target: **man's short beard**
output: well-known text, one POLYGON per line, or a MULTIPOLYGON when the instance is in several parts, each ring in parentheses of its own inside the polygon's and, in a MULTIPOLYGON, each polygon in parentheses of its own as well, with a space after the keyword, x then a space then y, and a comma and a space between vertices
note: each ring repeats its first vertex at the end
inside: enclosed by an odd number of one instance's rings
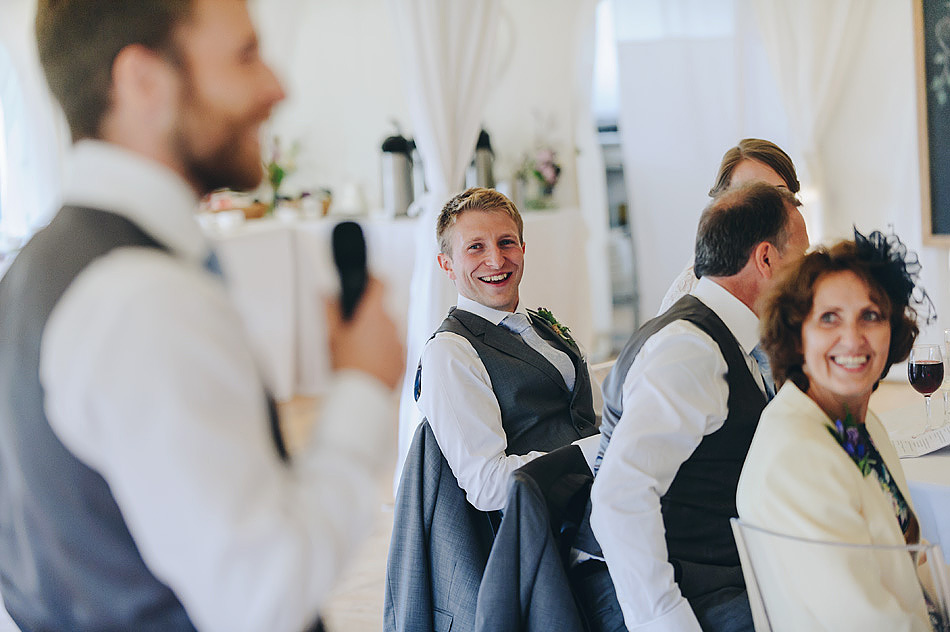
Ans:
MULTIPOLYGON (((254 166, 240 165, 241 155, 241 136, 246 132, 247 127, 235 122, 224 141, 220 142, 209 155, 199 155, 191 149, 194 136, 200 135, 203 130, 197 129, 188 130, 182 117, 189 112, 197 112, 199 119, 202 115, 202 105, 198 99, 192 74, 184 62, 178 65, 182 84, 182 91, 179 112, 180 119, 172 138, 173 148, 180 161, 186 177, 201 194, 206 194, 218 189, 251 190, 260 185, 263 175, 263 167, 259 156, 254 166)), ((259 116, 256 114, 248 120, 256 120, 259 116)))
POLYGON ((179 133, 176 138, 177 150, 187 177, 203 195, 218 189, 225 188, 242 191, 255 189, 261 182, 264 171, 260 167, 253 173, 238 163, 237 153, 234 149, 238 144, 233 136, 223 143, 211 155, 200 157, 188 152, 186 139, 179 133))

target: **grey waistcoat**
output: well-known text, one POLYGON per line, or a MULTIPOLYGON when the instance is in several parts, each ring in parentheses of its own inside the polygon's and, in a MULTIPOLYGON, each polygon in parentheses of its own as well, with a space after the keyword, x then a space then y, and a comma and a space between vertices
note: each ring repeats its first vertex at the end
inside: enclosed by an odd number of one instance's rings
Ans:
MULTIPOLYGON (((668 491, 661 499, 668 551, 684 596, 690 598, 726 585, 744 586, 740 572, 738 554, 728 518, 737 516, 735 497, 739 476, 761 413, 766 403, 765 397, 753 378, 738 342, 718 316, 695 297, 687 295, 674 304, 668 311, 646 323, 634 334, 621 353, 614 368, 604 382, 604 406, 601 430, 602 438, 598 461, 607 448, 613 431, 623 412, 622 395, 623 383, 634 360, 645 342, 663 327, 677 320, 686 320, 696 325, 716 342, 727 364, 728 414, 723 426, 717 431, 704 437, 694 452, 680 467, 668 491)), ((635 415, 624 423, 636 423, 635 415)))
MULTIPOLYGON (((589 372, 577 349, 557 335, 546 321, 532 315, 531 320, 539 334, 558 349, 568 354, 575 366, 576 378, 573 392, 568 390, 562 376, 551 363, 512 332, 466 311, 453 308, 436 333, 445 331, 458 334, 469 341, 487 370, 501 411, 502 423, 507 439, 506 455, 525 454, 532 451, 548 452, 597 432, 589 372)), ((417 372, 416 385, 420 385, 421 365, 417 372)))
MULTIPOLYGON (((104 211, 66 207, 20 253, 0 283, 0 588, 8 611, 24 632, 35 630, 135 630, 140 631, 195 630, 187 614, 173 592, 150 572, 140 555, 107 484, 99 474, 79 461, 56 437, 44 412, 44 391, 39 379, 40 345, 48 317, 72 281, 93 261, 119 247, 165 248, 126 219, 104 211)), ((276 428, 276 415, 270 400, 272 431, 276 428)))

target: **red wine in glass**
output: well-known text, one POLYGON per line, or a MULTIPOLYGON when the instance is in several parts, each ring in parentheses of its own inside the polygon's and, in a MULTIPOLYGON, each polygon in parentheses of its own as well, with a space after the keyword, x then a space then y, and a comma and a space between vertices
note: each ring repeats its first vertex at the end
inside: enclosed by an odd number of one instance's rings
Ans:
POLYGON ((908 371, 910 384, 921 394, 928 396, 935 392, 943 382, 944 374, 944 365, 942 361, 928 360, 923 360, 908 364, 908 371))
POLYGON ((931 430, 931 413, 930 396, 942 385, 944 374, 944 366, 940 346, 930 344, 928 345, 916 345, 912 348, 908 361, 908 373, 909 381, 915 390, 924 395, 926 404, 927 422, 924 432, 931 430))

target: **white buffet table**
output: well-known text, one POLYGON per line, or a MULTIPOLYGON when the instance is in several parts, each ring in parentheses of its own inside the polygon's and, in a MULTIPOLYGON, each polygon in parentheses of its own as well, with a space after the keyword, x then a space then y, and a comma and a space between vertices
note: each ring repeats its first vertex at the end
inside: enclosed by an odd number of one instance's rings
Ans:
MULTIPOLYGON (((287 400, 296 395, 319 395, 328 370, 322 297, 339 291, 329 242, 333 225, 346 218, 332 218, 284 221, 277 219, 254 220, 220 229, 210 224, 206 229, 222 263, 230 292, 242 317, 266 378, 277 400, 287 400)), ((583 218, 576 208, 525 213, 526 266, 522 284, 522 298, 529 307, 546 306, 562 321, 572 327, 576 339, 583 345, 589 342, 592 320, 583 218)), ((387 305, 401 332, 405 331, 415 250, 415 220, 407 218, 389 219, 355 218, 362 226, 366 237, 370 272, 388 285, 387 305)))
POLYGON ((296 377, 295 360, 296 339, 295 326, 296 263, 295 259, 294 232, 289 225, 273 221, 255 221, 230 228, 225 232, 207 230, 217 252, 231 297, 243 319, 255 354, 263 372, 263 376, 277 399, 285 399, 293 395, 296 377))

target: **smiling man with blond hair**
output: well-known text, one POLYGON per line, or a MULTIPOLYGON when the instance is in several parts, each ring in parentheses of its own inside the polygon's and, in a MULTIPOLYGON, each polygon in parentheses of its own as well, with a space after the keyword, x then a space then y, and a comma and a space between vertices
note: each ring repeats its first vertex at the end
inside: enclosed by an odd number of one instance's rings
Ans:
POLYGON ((441 249, 437 263, 458 290, 458 302, 424 349, 420 365, 418 403, 470 503, 482 512, 503 509, 511 472, 543 453, 596 433, 588 367, 572 338, 558 334, 550 322, 523 307, 519 293, 524 267, 525 249, 522 218, 512 201, 494 189, 472 188, 450 199, 441 212, 436 229, 441 249))
POLYGON ((593 460, 599 443, 588 367, 576 343, 550 312, 525 310, 519 291, 525 264, 524 225, 515 204, 493 189, 471 188, 448 200, 438 219, 436 232, 441 249, 436 262, 458 289, 458 301, 424 349, 416 377, 417 402, 425 420, 412 443, 398 494, 387 578, 385 630, 428 629, 433 620, 465 630, 474 626, 475 602, 498 514, 506 502, 511 472, 545 453, 577 441, 593 460), (420 608, 418 594, 431 596, 431 609, 420 608))

